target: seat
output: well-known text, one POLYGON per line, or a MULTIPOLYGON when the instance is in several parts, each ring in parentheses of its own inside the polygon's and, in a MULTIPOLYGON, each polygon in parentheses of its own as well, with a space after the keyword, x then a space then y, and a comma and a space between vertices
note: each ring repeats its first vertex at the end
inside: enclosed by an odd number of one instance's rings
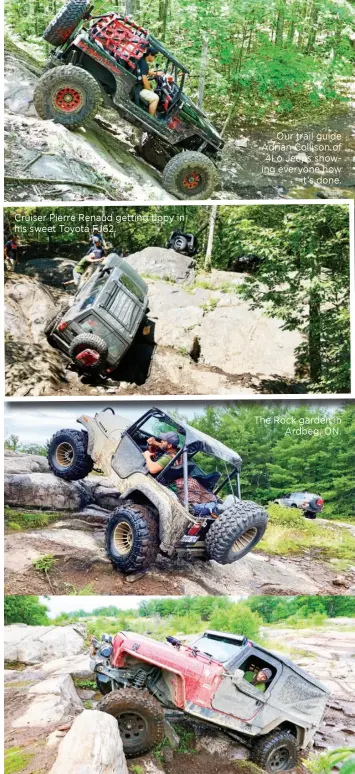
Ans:
POLYGON ((213 491, 215 488, 221 476, 221 473, 217 471, 214 471, 208 474, 203 474, 195 475, 194 477, 203 487, 209 491, 213 491))
MULTIPOLYGON (((179 465, 173 466, 168 469, 163 471, 159 476, 159 481, 164 484, 168 485, 184 477, 184 472, 183 465, 181 464, 179 465)), ((193 472, 195 466, 194 463, 188 463, 188 477, 190 477, 193 472)))

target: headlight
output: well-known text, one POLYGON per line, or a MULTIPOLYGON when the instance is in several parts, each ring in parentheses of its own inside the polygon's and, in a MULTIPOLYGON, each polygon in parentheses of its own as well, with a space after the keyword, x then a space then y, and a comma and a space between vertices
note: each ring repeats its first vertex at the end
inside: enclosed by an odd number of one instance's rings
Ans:
POLYGON ((111 644, 106 644, 102 646, 101 647, 99 651, 99 655, 103 656, 103 657, 107 658, 111 655, 113 648, 111 644))

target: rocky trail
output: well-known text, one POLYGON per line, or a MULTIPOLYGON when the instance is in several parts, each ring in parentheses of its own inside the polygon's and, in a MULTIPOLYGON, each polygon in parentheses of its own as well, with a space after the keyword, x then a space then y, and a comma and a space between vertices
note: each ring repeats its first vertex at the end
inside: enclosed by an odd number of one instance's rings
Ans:
MULTIPOLYGON (((30 627, 20 623, 5 627, 5 744, 7 757, 16 756, 19 747, 23 757, 21 770, 25 774, 40 770, 44 774, 70 774, 79 768, 93 774, 100 772, 128 774, 117 726, 111 717, 95 710, 100 694, 96 692, 88 656, 85 623, 60 626, 30 627), (102 768, 102 753, 104 749, 106 768, 102 768)), ((321 725, 315 736, 312 752, 353 745, 355 736, 354 681, 355 632, 353 619, 328 619, 325 625, 314 630, 296 630, 281 626, 265 627, 261 633, 268 641, 273 650, 289 656, 297 663, 326 684, 331 692, 321 725)), ((229 739, 223 733, 185 718, 179 720, 170 714, 166 723, 166 742, 157 753, 153 752, 128 762, 129 771, 144 774, 184 774, 193 762, 193 772, 208 774, 257 774, 259 770, 248 766, 248 750, 243 745, 229 739), (180 738, 190 741, 180 746, 180 738)), ((305 774, 302 763, 295 774, 305 774)))
MULTIPOLYGON (((103 103, 97 117, 84 128, 72 131, 52 122, 44 122, 38 118, 33 103, 33 88, 42 68, 43 53, 24 43, 11 32, 6 40, 5 71, 5 196, 7 201, 41 201, 58 199, 70 201, 110 199, 112 200, 170 202, 176 199, 162 188, 160 174, 138 155, 136 150, 139 140, 139 131, 118 116, 115 110, 103 103)), ((220 190, 213 195, 217 199, 231 199, 330 198, 353 198, 355 194, 355 182, 352 163, 355 147, 355 117, 354 104, 339 115, 326 118, 327 131, 340 135, 342 140, 337 165, 340 182, 310 184, 311 173, 303 175, 296 170, 314 166, 312 154, 294 152, 296 161, 293 167, 287 163, 287 154, 281 153, 283 172, 273 171, 267 160, 280 133, 288 134, 291 127, 274 125, 265 127, 239 126, 236 139, 227 140, 219 165, 221 175, 220 190)), ((296 144, 296 133, 308 132, 310 128, 308 122, 292 127, 293 136, 292 147, 296 144)), ((354 89, 353 78, 343 84, 345 95, 354 89)), ((324 132, 324 126, 320 123, 312 127, 315 131, 324 132)))
POLYGON ((299 392, 308 389, 297 378, 295 372, 295 351, 302 340, 299 332, 282 330, 281 321, 268 317, 259 310, 253 308, 238 295, 238 286, 245 280, 245 274, 213 270, 210 274, 196 273, 191 258, 161 247, 148 247, 128 257, 129 262, 148 282, 150 337, 138 336, 111 378, 105 380, 78 374, 69 359, 49 345, 44 334, 45 325, 60 306, 68 305, 71 298, 66 283, 72 278, 73 261, 67 258, 35 258, 19 262, 15 272, 8 275, 5 282, 6 394, 10 396, 87 395, 93 396, 128 395, 215 395, 299 392))
POLYGON ((5 463, 5 501, 11 512, 5 514, 7 528, 5 538, 5 593, 52 594, 58 595, 77 592, 84 589, 93 594, 122 595, 192 595, 217 594, 240 595, 261 594, 284 595, 307 594, 352 594, 355 588, 355 572, 354 568, 340 574, 335 566, 319 558, 312 549, 301 555, 282 557, 271 556, 259 551, 253 551, 241 560, 231 565, 223 566, 211 561, 172 559, 159 554, 153 567, 143 574, 125 575, 114 570, 106 555, 104 544, 105 526, 112 510, 117 506, 119 495, 109 479, 92 474, 83 481, 66 483, 50 474, 46 457, 6 452, 5 463), (17 508, 26 522, 19 530, 15 520, 17 508), (50 557, 50 565, 47 570, 41 569, 41 559, 45 556, 50 557), (31 527, 33 520, 33 511, 39 522, 35 528, 31 527))

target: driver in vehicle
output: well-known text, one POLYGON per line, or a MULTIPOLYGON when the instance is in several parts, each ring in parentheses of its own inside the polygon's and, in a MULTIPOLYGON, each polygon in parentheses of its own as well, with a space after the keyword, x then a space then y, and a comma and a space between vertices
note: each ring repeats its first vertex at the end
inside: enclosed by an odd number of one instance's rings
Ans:
POLYGON ((149 64, 154 63, 158 54, 158 53, 154 48, 150 46, 137 65, 137 77, 138 83, 136 89, 136 95, 148 104, 148 108, 150 115, 155 116, 157 111, 159 100, 159 96, 155 92, 151 83, 150 78, 157 74, 159 74, 149 70, 149 64))
POLYGON ((272 673, 271 669, 267 668, 261 668, 258 672, 254 672, 249 670, 244 673, 244 679, 254 686, 257 689, 262 692, 264 692, 268 689, 266 683, 268 683, 272 677, 272 673))
POLYGON ((176 455, 179 447, 179 435, 173 431, 168 432, 159 434, 158 438, 152 437, 148 438, 148 448, 143 454, 149 472, 153 475, 157 475, 170 463, 172 458, 176 455), (159 450, 161 450, 165 453, 158 459, 154 459, 154 458, 159 450))

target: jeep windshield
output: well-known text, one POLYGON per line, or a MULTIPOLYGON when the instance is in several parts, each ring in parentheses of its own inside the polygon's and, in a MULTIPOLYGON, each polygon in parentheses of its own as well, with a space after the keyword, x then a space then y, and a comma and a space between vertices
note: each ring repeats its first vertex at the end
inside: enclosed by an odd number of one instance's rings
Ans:
POLYGON ((226 662, 239 653, 245 644, 243 638, 236 640, 221 636, 217 636, 210 634, 204 634, 203 636, 193 643, 192 647, 214 658, 222 663, 226 662))

